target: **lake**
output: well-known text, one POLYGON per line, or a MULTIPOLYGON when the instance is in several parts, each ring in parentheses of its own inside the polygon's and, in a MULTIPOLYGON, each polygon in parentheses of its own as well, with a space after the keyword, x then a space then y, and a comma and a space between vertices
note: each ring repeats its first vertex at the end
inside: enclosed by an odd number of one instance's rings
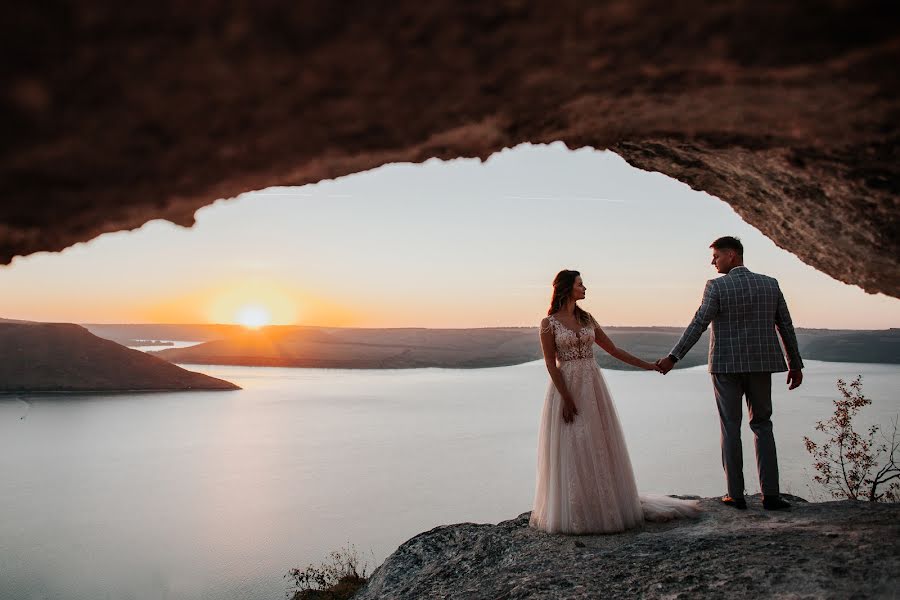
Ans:
MULTIPOLYGON (((533 492, 537 431, 548 376, 541 361, 490 369, 347 370, 201 366, 186 367, 238 383, 244 390, 229 392, 0 396, 0 597, 15 599, 158 599, 275 600, 284 597, 287 569, 320 562, 331 551, 352 543, 371 570, 407 538, 439 525, 465 521, 498 522, 530 510, 533 492)), ((705 366, 674 371, 665 377, 655 373, 604 371, 618 408, 641 492, 717 495, 724 492, 715 404, 705 366)), ((836 380, 862 374, 865 393, 874 400, 865 422, 888 422, 900 410, 898 365, 808 362, 803 387, 787 393, 782 374, 774 375, 774 418, 784 492, 821 499, 801 437, 813 434, 814 421, 831 415, 836 380)), ((744 419, 745 473, 750 493, 757 492, 751 433, 744 419)))

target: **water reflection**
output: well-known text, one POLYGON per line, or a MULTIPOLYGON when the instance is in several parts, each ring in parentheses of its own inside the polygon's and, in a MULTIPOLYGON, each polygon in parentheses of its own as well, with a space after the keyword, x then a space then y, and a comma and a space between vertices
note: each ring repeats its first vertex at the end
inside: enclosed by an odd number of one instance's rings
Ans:
MULTIPOLYGON (((536 434, 547 377, 541 362, 497 369, 366 371, 188 366, 243 386, 236 392, 216 392, 0 397, 0 574, 0 597, 92 599, 101 598, 282 598, 284 572, 319 560, 348 541, 377 563, 409 537, 440 524, 463 521, 496 522, 529 510, 533 493, 536 434)), ((708 374, 699 368, 675 371, 665 378, 651 373, 604 372, 617 403, 641 491, 717 495, 723 490, 718 444, 718 424, 708 374)), ((864 389, 875 401, 869 415, 884 422, 900 408, 894 392, 900 372, 895 366, 809 363, 803 387, 789 394, 775 379, 775 420, 784 491, 809 497, 810 461, 801 444, 815 420, 828 416, 836 378, 864 373, 864 389)), ((745 424, 745 473, 753 489, 752 438, 745 424)))

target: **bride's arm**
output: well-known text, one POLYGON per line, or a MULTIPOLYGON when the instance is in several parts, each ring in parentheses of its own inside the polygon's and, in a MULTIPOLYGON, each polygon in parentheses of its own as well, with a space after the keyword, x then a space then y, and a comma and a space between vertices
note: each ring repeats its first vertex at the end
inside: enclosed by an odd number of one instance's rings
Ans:
POLYGON ((548 317, 541 320, 540 339, 546 367, 555 386, 565 401, 574 404, 567 388, 561 372, 556 361, 556 348, 554 334, 550 325, 548 317))
POLYGON ((605 351, 613 357, 622 362, 646 370, 655 370, 655 365, 634 356, 623 349, 617 347, 614 343, 605 333, 599 325, 594 322, 595 338, 596 343, 605 351))

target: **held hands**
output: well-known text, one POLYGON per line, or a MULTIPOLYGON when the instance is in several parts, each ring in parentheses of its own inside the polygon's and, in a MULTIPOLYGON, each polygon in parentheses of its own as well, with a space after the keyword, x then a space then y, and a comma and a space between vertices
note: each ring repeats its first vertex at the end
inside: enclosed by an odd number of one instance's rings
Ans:
POLYGON ((662 358, 661 358, 656 361, 656 370, 664 375, 668 373, 674 366, 675 363, 667 356, 662 358))
POLYGON ((654 371, 659 373, 664 374, 664 373, 660 368, 658 364, 656 363, 647 362, 643 367, 645 370, 654 371))

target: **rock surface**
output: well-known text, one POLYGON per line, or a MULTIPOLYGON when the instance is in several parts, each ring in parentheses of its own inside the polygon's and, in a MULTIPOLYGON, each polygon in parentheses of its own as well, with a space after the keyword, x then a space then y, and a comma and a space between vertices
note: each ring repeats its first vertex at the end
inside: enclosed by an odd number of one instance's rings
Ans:
POLYGON ((62 392, 196 390, 234 390, 240 388, 230 382, 187 370, 147 354, 95 336, 81 326, 65 323, 40 323, 0 319, 0 392, 62 392))
POLYGON ((40 250, 58 250, 108 231, 134 228, 156 217, 191 226, 195 210, 220 198, 275 185, 301 185, 401 161, 421 162, 429 158, 482 157, 523 142, 563 141, 570 146, 613 150, 639 168, 660 171, 725 200, 748 222, 815 268, 868 291, 900 296, 900 76, 900 3, 888 0, 786 2, 764 0, 711 3, 695 0, 661 3, 648 0, 467 2, 279 0, 268 2, 187 3, 176 0, 121 6, 97 0, 64 0, 51 4, 21 3, 0 24, 4 126, 0 135, 0 263, 40 250))
POLYGON ((496 525, 464 523, 438 527, 405 541, 374 573, 353 600, 442 598, 447 599, 686 598, 895 598, 900 585, 900 504, 879 504, 851 502, 806 503, 795 497, 792 512, 764 512, 758 497, 751 497, 749 511, 738 511, 721 505, 716 498, 701 501, 706 513, 699 519, 652 525, 617 535, 554 536, 528 527, 529 512, 496 525))

